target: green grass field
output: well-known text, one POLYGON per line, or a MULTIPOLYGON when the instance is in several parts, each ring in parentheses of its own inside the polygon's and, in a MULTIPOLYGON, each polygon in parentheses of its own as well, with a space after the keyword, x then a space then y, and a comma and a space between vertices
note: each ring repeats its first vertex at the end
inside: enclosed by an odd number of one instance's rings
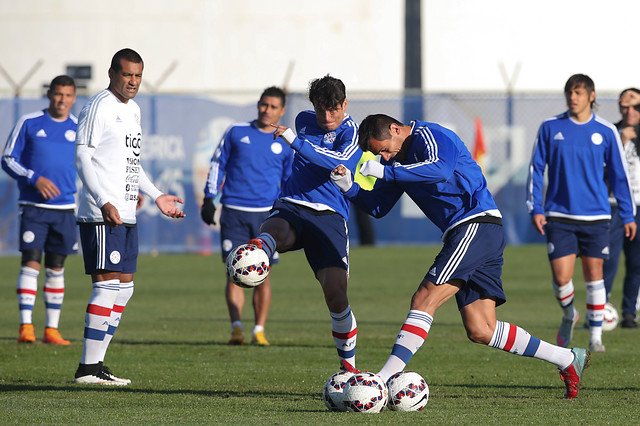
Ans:
MULTIPOLYGON (((407 368, 421 373, 430 384, 431 396, 425 411, 417 413, 384 412, 378 415, 327 412, 321 397, 323 383, 339 366, 330 331, 330 320, 320 291, 301 252, 287 253, 272 273, 273 303, 267 329, 271 347, 227 346, 229 327, 223 293, 223 266, 218 256, 180 255, 141 256, 135 290, 105 361, 119 375, 134 380, 128 388, 109 388, 74 385, 72 379, 81 355, 85 308, 91 291, 89 280, 83 273, 80 256, 72 256, 66 264, 67 289, 60 329, 74 343, 68 347, 16 344, 18 317, 15 294, 19 257, 0 258, 2 274, 0 308, 0 422, 25 424, 112 423, 326 424, 348 422, 352 424, 397 424, 401 422, 444 424, 638 424, 640 396, 640 331, 617 329, 604 335, 607 352, 594 355, 578 400, 562 400, 563 385, 554 366, 538 360, 520 357, 468 342, 453 299, 438 312, 428 339, 407 368)), ((376 371, 383 365, 407 312, 410 297, 439 247, 352 248, 351 261, 350 301, 358 320, 358 368, 376 371)), ((499 318, 519 325, 538 337, 553 343, 561 315, 552 294, 544 245, 507 248, 504 279, 508 302, 497 310, 499 318)), ((42 336, 44 316, 43 299, 39 292, 34 317, 38 339, 42 336)), ((585 293, 581 278, 576 276, 577 305, 584 315, 585 293)), ((578 328, 574 344, 584 347, 588 342, 588 331, 578 328)), ((618 277, 611 300, 619 307, 622 277, 618 277)), ((252 328, 252 306, 245 306, 245 328, 252 328)))

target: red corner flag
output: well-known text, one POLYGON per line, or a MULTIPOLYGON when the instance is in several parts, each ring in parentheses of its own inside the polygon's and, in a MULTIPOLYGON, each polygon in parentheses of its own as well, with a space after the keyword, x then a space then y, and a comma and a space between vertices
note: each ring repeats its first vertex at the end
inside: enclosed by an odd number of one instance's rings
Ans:
POLYGON ((480 166, 484 170, 484 159, 486 152, 486 148, 483 133, 482 122, 480 118, 476 116, 475 121, 475 143, 472 157, 480 166))

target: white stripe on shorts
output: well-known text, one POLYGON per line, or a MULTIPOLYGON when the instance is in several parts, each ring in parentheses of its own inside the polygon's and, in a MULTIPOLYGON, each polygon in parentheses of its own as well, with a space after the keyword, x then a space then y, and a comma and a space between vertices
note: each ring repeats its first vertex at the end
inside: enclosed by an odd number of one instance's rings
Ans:
POLYGON ((105 229, 105 225, 96 225, 96 242, 97 248, 96 253, 97 257, 96 262, 96 269, 106 269, 106 244, 105 229))
POLYGON ((468 227, 463 238, 451 257, 445 265, 441 274, 436 283, 437 284, 447 283, 461 262, 465 255, 471 242, 476 235, 479 224, 477 223, 471 223, 468 227))

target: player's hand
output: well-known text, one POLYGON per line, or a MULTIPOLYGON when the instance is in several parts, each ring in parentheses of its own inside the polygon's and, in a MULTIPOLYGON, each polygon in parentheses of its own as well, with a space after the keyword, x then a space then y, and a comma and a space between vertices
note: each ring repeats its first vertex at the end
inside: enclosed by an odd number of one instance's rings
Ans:
POLYGON ((162 194, 157 198, 155 202, 157 206, 163 214, 169 217, 174 218, 183 218, 187 215, 183 211, 178 208, 177 203, 183 204, 184 200, 174 195, 166 194, 162 194))
POLYGON ((292 144, 296 137, 295 133, 291 129, 281 125, 273 124, 269 125, 275 128, 273 135, 274 140, 281 136, 290 146, 292 144))
POLYGON ((622 129, 620 133, 621 139, 623 143, 626 143, 632 140, 637 138, 638 136, 635 130, 634 126, 627 126, 622 129))
POLYGON ((342 192, 347 192, 351 188, 353 184, 351 171, 347 168, 344 165, 340 164, 331 172, 330 176, 334 183, 339 187, 342 192))
POLYGON ((123 224, 118 211, 116 207, 108 202, 100 208, 101 210, 104 221, 107 225, 114 227, 123 224))
POLYGON ((143 206, 144 202, 144 196, 140 193, 138 193, 138 195, 136 205, 136 210, 138 210, 143 206))
POLYGON ((627 237, 630 241, 634 240, 635 237, 637 232, 637 225, 635 221, 631 222, 624 225, 625 237, 627 237))
POLYGON ((208 198, 204 197, 201 209, 201 217, 204 223, 208 225, 214 225, 216 224, 215 220, 215 216, 216 208, 212 198, 208 198))
POLYGON ((377 161, 373 160, 368 160, 361 165, 360 172, 363 176, 373 176, 380 179, 384 179, 384 165, 383 165, 377 161))
POLYGON ((39 176, 34 186, 45 200, 49 200, 54 198, 60 195, 61 193, 58 187, 50 180, 43 176, 39 176))
POLYGON ((542 214, 536 214, 532 216, 532 223, 536 229, 541 235, 545 235, 544 227, 547 223, 546 217, 542 214))

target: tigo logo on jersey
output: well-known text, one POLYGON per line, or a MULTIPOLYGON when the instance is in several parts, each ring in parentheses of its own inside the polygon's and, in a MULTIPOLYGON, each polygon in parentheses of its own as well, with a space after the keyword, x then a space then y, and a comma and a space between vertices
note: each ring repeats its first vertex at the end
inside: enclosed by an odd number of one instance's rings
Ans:
POLYGON ((139 133, 135 136, 133 136, 129 134, 125 136, 125 143, 126 147, 131 148, 132 148, 133 152, 133 153, 136 157, 140 156, 141 140, 141 133, 139 133))

